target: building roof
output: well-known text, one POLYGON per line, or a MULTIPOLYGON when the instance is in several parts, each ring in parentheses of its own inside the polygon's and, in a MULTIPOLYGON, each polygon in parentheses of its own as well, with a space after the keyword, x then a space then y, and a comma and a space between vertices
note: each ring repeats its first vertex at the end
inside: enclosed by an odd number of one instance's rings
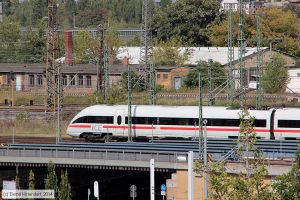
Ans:
MULTIPOLYGON (((181 47, 180 50, 182 54, 186 51, 190 51, 191 54, 189 60, 184 64, 189 65, 195 65, 200 61, 207 61, 211 59, 216 62, 218 62, 224 65, 228 63, 228 48, 226 47, 181 47)), ((119 59, 123 59, 124 57, 128 57, 130 62, 130 64, 134 64, 138 65, 140 60, 140 47, 121 47, 118 52, 117 57, 119 59)), ((244 56, 248 56, 256 53, 258 48, 254 47, 254 48, 247 47, 244 56)), ((238 47, 234 47, 234 60, 238 60, 238 47)), ((267 49, 265 46, 263 49, 267 49)))
MULTIPOLYGON (((40 64, 36 63, 32 64, 28 64, 8 63, 0 63, 0 73, 8 73, 12 71, 16 73, 29 73, 40 74, 44 74, 46 69, 45 64, 40 64)), ((62 72, 68 74, 68 73, 87 74, 96 74, 97 72, 96 66, 92 64, 77 64, 79 65, 74 65, 70 66, 66 65, 62 65, 62 72)), ((110 74, 115 74, 119 75, 126 71, 127 71, 127 67, 121 64, 114 64, 116 65, 112 65, 109 69, 110 74)), ((138 65, 131 65, 131 69, 135 71, 137 71, 139 67, 138 65)))

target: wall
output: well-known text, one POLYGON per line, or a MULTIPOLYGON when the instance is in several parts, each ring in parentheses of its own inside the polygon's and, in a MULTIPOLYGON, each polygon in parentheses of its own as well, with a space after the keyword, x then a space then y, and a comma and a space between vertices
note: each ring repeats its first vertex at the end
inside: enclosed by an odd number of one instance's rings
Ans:
POLYGON ((182 86, 183 84, 183 78, 187 76, 190 69, 191 68, 184 67, 181 67, 177 68, 171 69, 167 71, 167 70, 160 71, 159 69, 157 72, 157 77, 156 75, 157 81, 157 85, 163 85, 164 87, 164 89, 173 89, 174 87, 174 78, 177 77, 182 77, 182 86))
MULTIPOLYGON (((167 199, 165 200, 187 200, 188 198, 188 171, 186 170, 177 170, 177 172, 173 174, 171 179, 167 180, 167 199)), ((204 181, 203 177, 195 175, 194 178, 194 200, 200 200, 204 199, 203 181, 204 181)))

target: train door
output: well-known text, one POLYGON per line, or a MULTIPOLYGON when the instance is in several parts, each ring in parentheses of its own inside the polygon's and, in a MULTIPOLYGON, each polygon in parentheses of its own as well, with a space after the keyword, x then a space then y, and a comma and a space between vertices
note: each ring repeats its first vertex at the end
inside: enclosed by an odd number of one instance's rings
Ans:
POLYGON ((124 116, 125 110, 116 110, 115 115, 115 122, 114 120, 115 128, 115 135, 123 136, 124 138, 125 134, 125 118, 124 116))

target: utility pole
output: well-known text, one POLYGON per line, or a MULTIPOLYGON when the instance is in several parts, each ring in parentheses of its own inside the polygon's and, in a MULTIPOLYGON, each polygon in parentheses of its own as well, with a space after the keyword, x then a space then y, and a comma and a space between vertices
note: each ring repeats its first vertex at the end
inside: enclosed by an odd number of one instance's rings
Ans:
POLYGON ((194 200, 194 183, 193 185, 194 179, 193 173, 194 167, 194 160, 193 151, 189 151, 188 154, 188 200, 194 200))
POLYGON ((128 142, 132 142, 132 121, 131 112, 132 108, 131 110, 132 98, 132 93, 131 88, 132 90, 131 83, 131 72, 129 64, 129 60, 128 58, 124 58, 124 64, 127 65, 127 69, 128 77, 127 81, 128 83, 128 142))
POLYGON ((232 63, 234 59, 234 50, 233 33, 234 35, 233 26, 233 19, 232 8, 232 4, 229 4, 228 17, 228 69, 229 67, 228 75, 227 94, 227 99, 230 103, 231 106, 233 103, 233 97, 235 88, 234 85, 235 84, 233 76, 233 65, 232 63))
POLYGON ((141 28, 143 32, 141 36, 140 60, 140 76, 139 80, 143 80, 144 81, 145 89, 149 91, 149 100, 152 105, 156 104, 156 72, 155 67, 153 61, 153 45, 151 29, 152 21, 153 9, 153 5, 152 7, 153 1, 151 0, 143 0, 142 5, 142 24, 141 28))
POLYGON ((97 28, 97 30, 99 41, 99 54, 96 58, 97 76, 97 86, 96 88, 97 92, 97 96, 99 96, 100 92, 103 94, 104 78, 104 41, 105 29, 102 24, 99 24, 97 28))
POLYGON ((154 159, 150 159, 150 200, 155 200, 155 175, 154 177, 155 173, 155 168, 154 159))
POLYGON ((199 106, 199 117, 198 121, 199 133, 199 157, 200 163, 203 163, 203 142, 205 141, 203 141, 202 118, 202 81, 201 74, 199 71, 198 77, 198 81, 199 93, 198 97, 199 96, 198 100, 199 106))
POLYGON ((60 143, 61 141, 61 126, 60 122, 61 118, 62 101, 61 96, 62 91, 61 78, 61 68, 60 64, 58 64, 57 69, 57 87, 57 122, 56 139, 56 144, 60 143))
POLYGON ((211 82, 213 81, 212 78, 212 59, 208 59, 208 90, 209 94, 208 97, 209 95, 208 104, 210 106, 212 106, 214 103, 212 87, 213 83, 211 82))
POLYGON ((207 128, 206 123, 207 125, 207 120, 203 120, 204 128, 204 153, 203 151, 204 155, 203 154, 204 162, 204 167, 205 165, 204 172, 204 199, 207 200, 208 198, 208 170, 207 166, 208 162, 207 155, 207 128))
POLYGON ((239 90, 240 94, 240 103, 241 107, 244 107, 245 105, 245 99, 244 95, 245 90, 244 85, 244 64, 243 59, 245 47, 244 28, 244 4, 243 0, 239 0, 239 25, 238 23, 239 33, 238 39, 239 45, 239 70, 240 86, 239 90))
POLYGON ((257 16, 256 14, 257 20, 257 56, 256 75, 256 109, 261 109, 262 103, 262 86, 261 82, 263 71, 263 62, 262 43, 262 24, 261 20, 262 18, 260 12, 257 16))

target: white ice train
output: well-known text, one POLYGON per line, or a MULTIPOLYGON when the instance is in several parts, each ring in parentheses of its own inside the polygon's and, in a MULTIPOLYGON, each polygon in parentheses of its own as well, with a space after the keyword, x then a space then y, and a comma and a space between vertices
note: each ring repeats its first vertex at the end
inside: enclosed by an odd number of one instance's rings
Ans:
MULTIPOLYGON (((141 105, 136 105, 132 107, 132 133, 134 137, 139 138, 194 138, 198 136, 198 124, 199 108, 196 106, 163 106, 141 105)), ((124 105, 117 105, 113 106, 105 105, 95 105, 84 109, 74 117, 68 127, 67 132, 70 136, 90 139, 96 136, 103 139, 118 138, 120 139, 128 137, 128 106, 124 105)), ((300 109, 296 108, 279 108, 281 109, 257 110, 250 110, 250 115, 255 118, 254 124, 257 137, 263 139, 300 139, 300 109)), ((239 135, 239 123, 240 125, 239 115, 240 109, 231 109, 224 107, 203 106, 203 119, 207 119, 207 133, 208 137, 223 138, 237 138, 239 135)))

